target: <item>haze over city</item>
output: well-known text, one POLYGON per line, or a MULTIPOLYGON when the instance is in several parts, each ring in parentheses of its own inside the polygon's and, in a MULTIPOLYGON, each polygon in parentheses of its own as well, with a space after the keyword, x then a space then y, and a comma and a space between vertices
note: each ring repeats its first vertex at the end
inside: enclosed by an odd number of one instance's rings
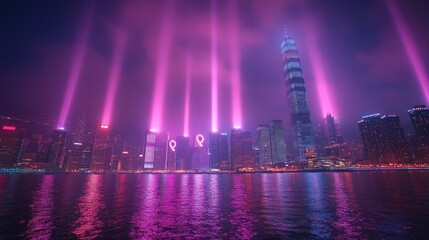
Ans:
POLYGON ((429 49, 426 43, 429 33, 426 27, 428 4, 423 1, 404 2, 382 1, 336 2, 328 5, 320 1, 258 1, 218 2, 216 7, 217 33, 212 31, 212 10, 210 1, 160 1, 152 2, 130 1, 119 2, 107 1, 92 3, 87 1, 65 2, 41 1, 24 4, 7 2, 1 2, 0 76, 3 86, 0 90, 0 111, 2 115, 18 116, 47 117, 59 121, 76 62, 81 61, 81 72, 77 73, 75 90, 71 97, 69 111, 66 122, 85 116, 91 125, 98 125, 102 122, 109 91, 113 93, 110 125, 116 129, 142 131, 151 128, 154 107, 161 112, 160 128, 174 136, 183 134, 187 71, 190 80, 189 133, 206 133, 212 128, 211 91, 213 67, 213 33, 217 36, 216 45, 218 92, 218 130, 229 131, 233 125, 233 104, 239 100, 243 129, 254 131, 257 125, 275 119, 284 120, 287 133, 290 125, 281 60, 280 45, 286 34, 295 39, 301 60, 313 124, 319 123, 328 111, 340 120, 345 138, 358 138, 357 121, 364 115, 375 113, 399 115, 406 131, 412 130, 407 111, 411 106, 428 103, 424 93, 428 83, 424 70, 428 69, 429 49), (160 106, 154 104, 156 90, 162 92, 157 101, 164 101, 160 106), (234 79, 238 79, 241 87, 234 89, 234 79), (165 89, 153 85, 165 81, 165 89), (112 87, 111 81, 117 81, 117 87, 112 87), (402 18, 400 24, 394 21, 402 18), (119 77, 112 79, 114 73, 119 77))

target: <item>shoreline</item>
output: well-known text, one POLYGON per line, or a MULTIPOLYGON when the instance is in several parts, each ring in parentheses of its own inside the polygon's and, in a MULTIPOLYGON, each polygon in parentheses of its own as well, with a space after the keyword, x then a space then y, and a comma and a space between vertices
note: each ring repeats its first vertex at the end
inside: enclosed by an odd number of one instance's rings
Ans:
POLYGON ((310 173, 325 172, 329 173, 348 172, 371 171, 404 171, 425 170, 429 171, 429 167, 380 167, 366 168, 360 167, 362 168, 332 169, 334 170, 322 169, 311 169, 289 170, 285 170, 273 171, 269 170, 251 171, 182 171, 184 172, 178 171, 158 171, 136 172, 65 172, 51 171, 43 169, 32 170, 30 169, 0 169, 0 175, 28 175, 33 174, 37 175, 52 174, 77 175, 90 174, 113 174, 117 175, 124 174, 130 174, 128 175, 139 174, 251 174, 282 173, 310 173))

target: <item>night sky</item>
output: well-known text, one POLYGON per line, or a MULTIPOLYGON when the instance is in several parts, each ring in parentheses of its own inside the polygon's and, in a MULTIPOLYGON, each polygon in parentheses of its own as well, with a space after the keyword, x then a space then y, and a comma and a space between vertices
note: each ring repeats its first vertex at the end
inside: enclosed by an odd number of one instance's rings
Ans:
MULTIPOLYGON (((124 56, 114 104, 111 126, 116 129, 143 131, 150 128, 152 101, 160 43, 170 43, 166 64, 166 85, 162 129, 178 136, 183 130, 183 118, 185 83, 186 56, 191 55, 192 73, 190 117, 190 133, 207 133, 210 129, 211 24, 210 1, 97 1, 93 7, 89 1, 7 1, 0 1, 0 115, 59 118, 77 44, 85 26, 89 26, 90 31, 82 68, 68 117, 69 121, 84 115, 93 126, 101 122, 118 29, 126 33, 124 56), (170 26, 170 34, 163 33, 164 25, 170 26), (169 35, 168 41, 162 38, 169 35)), ((317 89, 317 72, 322 71, 332 103, 332 112, 341 122, 346 139, 358 137, 357 121, 364 115, 375 113, 398 114, 407 132, 413 131, 406 111, 413 105, 428 104, 385 1, 318 1, 303 1, 299 0, 279 1, 242 0, 238 2, 238 10, 234 15, 238 21, 238 39, 240 58, 243 129, 254 131, 257 124, 268 123, 275 118, 286 121, 286 130, 290 132, 289 116, 281 61, 280 44, 284 37, 284 25, 288 35, 296 40, 302 63, 312 118, 314 126, 322 119, 322 108, 317 89), (321 61, 313 61, 318 54, 321 61)), ((228 1, 218 1, 219 106, 219 130, 228 131, 232 128, 229 32, 230 21, 228 1)), ((424 69, 429 73, 429 14, 429 4, 425 1, 397 1, 404 22, 424 69)))

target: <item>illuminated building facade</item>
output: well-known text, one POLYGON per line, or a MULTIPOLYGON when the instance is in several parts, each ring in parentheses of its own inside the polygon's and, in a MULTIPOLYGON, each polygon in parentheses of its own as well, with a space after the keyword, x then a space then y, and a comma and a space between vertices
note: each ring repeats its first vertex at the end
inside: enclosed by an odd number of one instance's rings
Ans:
POLYGON ((293 160, 305 160, 305 153, 307 149, 315 149, 315 141, 308 103, 305 84, 300 60, 297 49, 296 50, 295 40, 289 37, 286 37, 281 44, 281 48, 283 69, 287 93, 287 97, 290 114, 292 133, 292 137, 294 152, 293 160))
POLYGON ((167 148, 168 140, 168 133, 163 132, 159 132, 147 131, 145 140, 144 159, 144 169, 162 170, 166 169, 167 148))
POLYGON ((190 142, 189 137, 185 136, 178 136, 176 140, 176 162, 175 169, 178 170, 191 170, 192 166, 191 160, 190 157, 190 142))
POLYGON ((14 126, 4 125, 0 130, 0 168, 8 168, 12 167, 16 164, 18 160, 22 142, 22 131, 18 128, 14 126))
POLYGON ((209 133, 209 155, 210 169, 221 169, 225 170, 230 168, 229 160, 228 141, 228 137, 227 133, 222 133, 213 132, 209 133))
POLYGON ((176 168, 176 148, 177 144, 175 140, 170 140, 168 144, 167 153, 167 160, 166 169, 169 170, 175 170, 176 168))
POLYGON ((372 115, 364 116, 358 123, 364 147, 366 157, 372 164, 407 163, 409 160, 409 153, 407 147, 405 135, 399 120, 399 117, 395 115, 386 115, 382 116, 379 114, 374 114, 372 115))
POLYGON ((273 120, 270 124, 270 133, 272 156, 272 163, 275 164, 281 162, 286 162, 286 149, 285 136, 284 125, 282 120, 273 120))
POLYGON ((243 168, 252 168, 255 166, 254 155, 255 157, 254 151, 252 145, 252 139, 251 132, 244 132, 237 128, 231 130, 231 159, 232 169, 237 170, 243 168))
POLYGON ((414 148, 415 160, 417 162, 429 162, 429 109, 424 105, 419 105, 411 108, 408 112, 412 122, 415 132, 415 143, 413 144, 414 148))
POLYGON ((257 145, 259 150, 258 157, 258 165, 263 166, 272 165, 271 144, 270 129, 269 125, 258 125, 256 130, 257 138, 257 145))
POLYGON ((61 169, 64 159, 64 151, 66 139, 67 132, 65 130, 61 129, 57 129, 53 131, 52 136, 51 142, 48 149, 47 156, 47 162, 51 164, 51 168, 52 167, 56 169, 61 169))
POLYGON ((103 126, 97 128, 95 134, 95 138, 93 147, 90 168, 90 170, 94 172, 101 172, 105 171, 110 170, 112 149, 110 145, 109 131, 108 127, 103 125, 103 126))

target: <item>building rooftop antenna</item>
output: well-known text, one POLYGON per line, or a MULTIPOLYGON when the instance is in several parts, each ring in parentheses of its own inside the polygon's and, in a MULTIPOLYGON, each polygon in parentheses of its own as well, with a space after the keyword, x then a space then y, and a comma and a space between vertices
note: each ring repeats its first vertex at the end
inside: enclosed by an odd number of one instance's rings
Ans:
POLYGON ((289 38, 288 37, 286 29, 286 25, 284 25, 284 32, 285 38, 289 38))

